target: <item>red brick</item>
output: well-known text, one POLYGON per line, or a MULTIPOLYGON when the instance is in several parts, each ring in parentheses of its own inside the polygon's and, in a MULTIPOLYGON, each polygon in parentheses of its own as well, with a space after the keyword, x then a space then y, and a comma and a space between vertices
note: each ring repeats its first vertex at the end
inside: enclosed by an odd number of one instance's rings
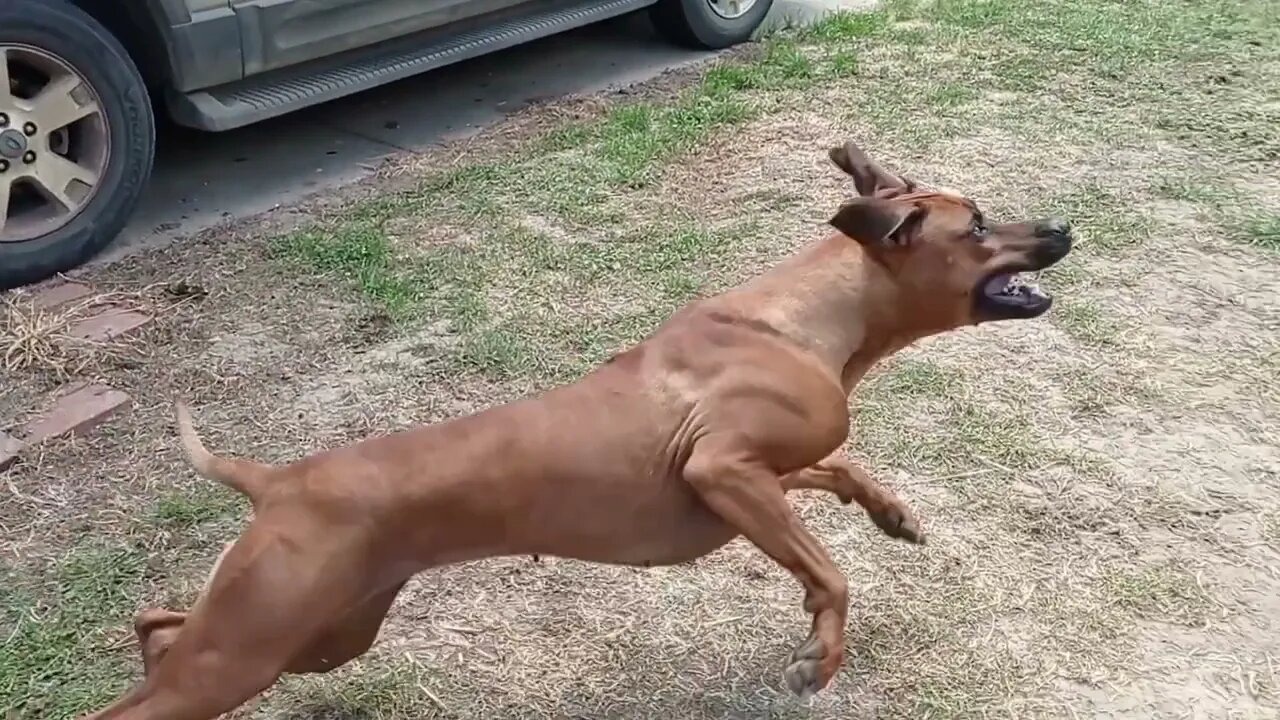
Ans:
POLYGON ((2 472, 10 467, 17 458, 19 454, 24 447, 23 443, 17 439, 3 432, 0 432, 0 472, 2 472))
POLYGON ((88 285, 75 282, 64 282, 44 289, 36 293, 32 298, 32 302, 35 307, 40 309, 49 310, 89 297, 94 293, 88 285))
POLYGON ((76 324, 69 329, 68 334, 79 339, 97 342, 105 342, 121 336, 140 328, 151 320, 150 316, 137 312, 112 308, 98 315, 91 317, 76 324))
POLYGON ((84 434, 112 415, 127 409, 132 401, 127 394, 102 385, 91 385, 83 383, 74 383, 66 388, 51 410, 27 424, 24 436, 27 443, 37 443, 55 437, 84 434))

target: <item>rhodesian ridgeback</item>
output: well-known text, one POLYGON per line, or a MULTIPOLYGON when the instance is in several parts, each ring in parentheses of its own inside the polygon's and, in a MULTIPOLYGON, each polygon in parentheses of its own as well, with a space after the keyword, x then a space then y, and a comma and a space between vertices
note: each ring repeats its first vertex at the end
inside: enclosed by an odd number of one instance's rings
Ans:
POLYGON ((146 676, 127 696, 91 717, 101 720, 208 720, 242 705, 287 673, 328 672, 369 650, 399 590, 410 577, 428 568, 496 556, 545 555, 603 563, 645 566, 690 562, 743 535, 801 583, 812 630, 785 665, 783 676, 790 689, 805 698, 827 686, 842 664, 849 589, 841 571, 788 505, 785 493, 797 489, 825 490, 862 507, 885 534, 920 544, 925 537, 906 503, 838 453, 850 430, 849 395, 874 364, 920 338, 984 322, 1038 317, 1053 301, 1018 275, 1048 267, 1068 254, 1073 241, 1063 221, 990 224, 970 198, 924 188, 873 163, 852 143, 830 150, 830 159, 852 179, 857 191, 829 220, 836 231, 740 287, 689 304, 637 345, 616 355, 577 382, 472 415, 369 439, 278 466, 215 456, 201 445, 185 407, 177 406, 181 440, 196 470, 249 496, 256 516, 235 542, 228 545, 191 611, 144 610, 135 623, 146 676))

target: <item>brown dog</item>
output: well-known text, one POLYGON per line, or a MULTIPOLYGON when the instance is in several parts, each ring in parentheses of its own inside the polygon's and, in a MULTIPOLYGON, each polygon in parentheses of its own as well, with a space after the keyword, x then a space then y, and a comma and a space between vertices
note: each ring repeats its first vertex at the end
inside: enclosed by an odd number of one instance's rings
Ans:
POLYGON ((842 206, 830 222, 838 231, 740 288, 686 306, 647 339, 575 383, 538 396, 443 423, 374 438, 278 467, 213 456, 198 441, 185 409, 178 407, 181 436, 195 469, 250 496, 257 517, 220 559, 202 596, 188 614, 148 610, 136 622, 146 670, 145 682, 94 718, 121 720, 207 720, 240 705, 274 683, 282 673, 325 672, 367 651, 394 599, 409 577, 430 567, 500 555, 541 554, 612 564, 678 564, 708 554, 741 534, 793 574, 806 590, 804 609, 813 616, 811 634, 790 659, 783 676, 791 690, 805 697, 825 687, 842 664, 848 598, 846 581, 816 538, 801 524, 784 497, 792 489, 820 489, 859 504, 887 535, 921 543, 922 533, 906 504, 854 465, 832 454, 847 438, 849 392, 877 361, 924 336, 986 321, 1036 317, 1049 309, 1051 298, 1015 280, 1017 273, 1047 267, 1068 254, 1072 240, 1063 222, 988 225, 974 203, 964 197, 923 190, 874 164, 854 145, 831 149, 830 158, 854 179, 859 195, 842 206))

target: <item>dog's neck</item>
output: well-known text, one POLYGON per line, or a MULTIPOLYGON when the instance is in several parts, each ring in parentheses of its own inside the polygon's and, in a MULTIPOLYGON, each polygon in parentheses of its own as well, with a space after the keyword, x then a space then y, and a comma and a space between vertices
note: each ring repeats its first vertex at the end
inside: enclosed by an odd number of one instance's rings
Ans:
POLYGON ((738 291, 755 299, 756 315, 820 358, 835 373, 839 373, 846 395, 877 362, 915 341, 936 331, 914 325, 910 305, 885 267, 869 256, 859 243, 838 233, 815 243, 744 286, 738 291))

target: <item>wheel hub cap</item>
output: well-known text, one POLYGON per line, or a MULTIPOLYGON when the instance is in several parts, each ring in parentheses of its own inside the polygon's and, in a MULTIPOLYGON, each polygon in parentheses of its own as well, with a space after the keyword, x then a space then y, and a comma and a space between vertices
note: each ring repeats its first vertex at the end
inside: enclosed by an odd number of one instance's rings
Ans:
POLYGON ((96 92, 81 73, 59 56, 34 46, 0 43, 0 242, 23 242, 41 238, 66 226, 87 207, 100 188, 111 152, 108 120, 96 92))
POLYGON ((731 20, 736 19, 745 15, 755 6, 757 0, 707 0, 708 4, 713 11, 722 18, 731 20))
POLYGON ((10 129, 0 134, 0 157, 13 160, 19 159, 27 150, 28 146, 27 139, 20 131, 10 129))

